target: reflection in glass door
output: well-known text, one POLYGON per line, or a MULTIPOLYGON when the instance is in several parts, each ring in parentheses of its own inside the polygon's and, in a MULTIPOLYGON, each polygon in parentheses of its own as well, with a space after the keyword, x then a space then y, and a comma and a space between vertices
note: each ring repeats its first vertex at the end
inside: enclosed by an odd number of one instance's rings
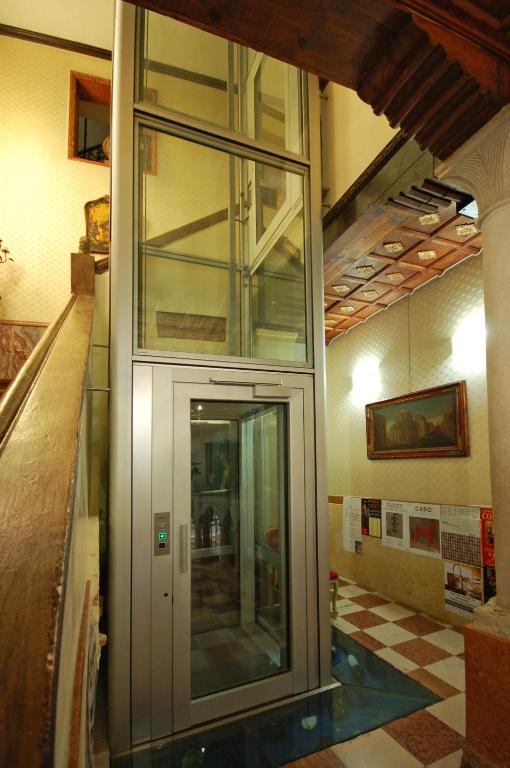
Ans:
POLYGON ((287 406, 283 404, 192 400, 190 408, 191 438, 191 507, 190 511, 191 571, 191 698, 198 698, 287 672, 290 668, 287 549, 287 406))

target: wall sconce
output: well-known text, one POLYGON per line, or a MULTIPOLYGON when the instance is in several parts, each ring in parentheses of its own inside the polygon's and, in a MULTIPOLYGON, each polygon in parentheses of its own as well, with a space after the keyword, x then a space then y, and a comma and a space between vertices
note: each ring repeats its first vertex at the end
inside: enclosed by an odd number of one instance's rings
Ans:
POLYGON ((8 254, 10 254, 10 250, 6 247, 4 246, 2 247, 3 240, 1 238, 0 240, 0 263, 4 263, 8 261, 13 261, 12 257, 8 254))
POLYGON ((452 336, 451 340, 452 344, 452 354, 453 362, 460 371, 468 373, 474 373, 484 371, 486 366, 486 339, 485 318, 483 308, 479 308, 469 314, 460 322, 452 336))
POLYGON ((380 372, 380 363, 377 357, 373 356, 367 356, 358 361, 353 370, 352 377, 352 383, 351 398, 357 405, 364 406, 366 403, 375 401, 380 393, 382 388, 380 372))

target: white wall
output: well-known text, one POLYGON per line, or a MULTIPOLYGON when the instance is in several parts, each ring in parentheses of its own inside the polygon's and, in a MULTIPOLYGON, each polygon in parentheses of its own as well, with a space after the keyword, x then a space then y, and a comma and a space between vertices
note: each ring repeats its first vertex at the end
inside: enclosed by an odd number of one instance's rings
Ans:
POLYGON ((0 237, 9 248, 15 262, 0 265, 0 318, 49 322, 61 311, 70 294, 70 252, 78 250, 79 238, 85 234, 84 204, 109 192, 109 167, 67 159, 67 148, 70 70, 74 70, 103 77, 110 77, 110 62, 12 38, 0 36, 0 70, 2 74, 2 106, 0 124, 0 237))
POLYGON ((384 116, 376 117, 370 106, 362 101, 355 92, 335 83, 329 83, 325 89, 322 108, 323 120, 322 138, 323 144, 323 174, 322 187, 328 190, 325 200, 331 207, 354 182, 398 131, 392 128, 384 116))

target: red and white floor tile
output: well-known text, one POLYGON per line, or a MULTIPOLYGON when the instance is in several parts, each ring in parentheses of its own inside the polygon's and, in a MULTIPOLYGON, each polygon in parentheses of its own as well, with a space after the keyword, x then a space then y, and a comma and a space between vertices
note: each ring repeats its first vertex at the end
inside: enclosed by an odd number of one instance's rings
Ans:
POLYGON ((465 700, 464 643, 461 629, 394 602, 380 594, 363 588, 346 579, 340 579, 337 603, 337 616, 331 619, 335 626, 409 676, 442 697, 442 701, 356 738, 289 764, 293 768, 424 768, 460 768, 465 731, 465 700))

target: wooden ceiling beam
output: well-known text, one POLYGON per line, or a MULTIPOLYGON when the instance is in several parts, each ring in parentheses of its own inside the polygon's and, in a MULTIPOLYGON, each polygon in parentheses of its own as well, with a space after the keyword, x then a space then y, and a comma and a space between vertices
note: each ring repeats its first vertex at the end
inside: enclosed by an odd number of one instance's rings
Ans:
POLYGON ((472 41, 461 37, 447 29, 419 17, 414 17, 415 22, 427 35, 433 44, 441 45, 446 52, 449 59, 457 62, 466 75, 472 76, 476 80, 483 91, 493 93, 497 98, 506 102, 510 97, 510 58, 501 58, 486 51, 483 47, 472 41))
POLYGON ((404 85, 395 99, 392 104, 392 110, 391 123, 393 126, 400 125, 413 109, 426 98, 429 92, 440 80, 444 76, 451 65, 451 62, 447 60, 443 50, 438 47, 434 52, 434 56, 429 59, 426 73, 422 72, 421 82, 417 83, 414 81, 404 85))
POLYGON ((483 4, 469 0, 388 0, 391 4, 418 19, 441 26, 461 38, 485 49, 492 55, 506 60, 510 59, 510 41, 504 32, 506 21, 510 14, 510 2, 506 0, 492 0, 483 4))

